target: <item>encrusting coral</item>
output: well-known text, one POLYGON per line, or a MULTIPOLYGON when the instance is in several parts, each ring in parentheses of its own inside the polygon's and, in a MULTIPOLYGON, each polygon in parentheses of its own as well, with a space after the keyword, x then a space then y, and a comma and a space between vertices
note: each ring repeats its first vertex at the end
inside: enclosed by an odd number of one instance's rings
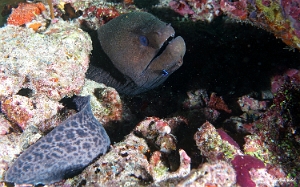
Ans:
POLYGON ((236 173, 236 183, 242 187, 249 187, 262 186, 260 185, 271 187, 278 185, 283 181, 288 179, 284 175, 282 176, 275 175, 271 170, 268 170, 267 165, 262 161, 256 157, 258 155, 245 155, 240 149, 236 142, 226 133, 224 131, 216 130, 214 126, 208 122, 206 122, 200 127, 198 132, 195 134, 194 138, 198 147, 202 154, 206 156, 208 160, 217 161, 223 160, 231 164, 234 169, 236 173))
POLYGON ((12 11, 12 12, 8 18, 7 23, 13 25, 19 26, 27 23, 31 21, 38 15, 45 11, 46 9, 43 3, 39 2, 40 3, 20 3, 18 7, 12 11))

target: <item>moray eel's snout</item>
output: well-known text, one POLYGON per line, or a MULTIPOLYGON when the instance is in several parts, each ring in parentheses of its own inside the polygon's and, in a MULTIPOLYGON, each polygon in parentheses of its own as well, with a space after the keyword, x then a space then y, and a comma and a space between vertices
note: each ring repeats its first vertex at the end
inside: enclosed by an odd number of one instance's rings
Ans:
POLYGON ((183 63, 183 57, 185 53, 186 49, 184 40, 181 36, 175 37, 177 38, 174 37, 175 33, 174 29, 172 28, 170 24, 167 24, 165 28, 163 28, 161 32, 157 33, 158 35, 157 37, 167 38, 160 46, 154 57, 151 60, 145 69, 142 71, 140 76, 149 79, 154 80, 159 77, 161 76, 159 75, 167 76, 169 75, 179 68, 183 63), (164 33, 165 36, 161 36, 163 35, 160 33, 164 33))
POLYGON ((146 77, 154 79, 158 76, 160 75, 167 76, 171 74, 180 67, 183 63, 183 57, 185 53, 186 49, 184 39, 180 36, 176 37, 175 39, 173 35, 169 37, 169 39, 164 42, 157 53, 149 63, 145 70, 143 71, 141 75, 142 77, 146 77))
POLYGON ((98 38, 103 49, 114 65, 121 73, 132 80, 136 86, 135 93, 143 92, 156 87, 166 80, 169 75, 170 75, 182 65, 186 47, 183 38, 179 36, 175 37, 175 31, 171 25, 161 21, 151 14, 143 12, 135 12, 122 15, 112 20, 98 29, 98 38))

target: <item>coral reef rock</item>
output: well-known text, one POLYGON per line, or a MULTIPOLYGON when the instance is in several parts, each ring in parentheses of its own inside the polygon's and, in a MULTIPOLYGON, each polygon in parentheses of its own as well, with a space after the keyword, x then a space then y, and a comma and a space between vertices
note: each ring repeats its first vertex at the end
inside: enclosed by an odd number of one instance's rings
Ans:
POLYGON ((218 161, 210 163, 206 163, 200 166, 198 169, 192 170, 190 175, 189 175, 176 186, 179 187, 190 187, 194 186, 201 187, 214 186, 231 187, 235 184, 236 180, 236 177, 235 172, 231 165, 223 161, 218 161))
POLYGON ((84 83, 85 73, 88 67, 89 59, 89 55, 92 49, 92 43, 88 34, 84 32, 74 24, 60 20, 56 24, 52 24, 45 33, 36 33, 29 29, 10 25, 0 28, 0 79, 2 80, 0 86, 0 97, 7 96, 18 93, 23 88, 27 88, 31 89, 33 94, 42 94, 53 100, 59 100, 66 96, 71 96, 79 93, 84 83))
POLYGON ((122 119, 122 112, 123 112, 121 99, 118 93, 114 88, 108 87, 103 84, 87 79, 86 79, 84 85, 80 94, 82 96, 86 96, 91 95, 91 104, 93 113, 96 119, 104 125, 110 121, 118 121, 122 119))

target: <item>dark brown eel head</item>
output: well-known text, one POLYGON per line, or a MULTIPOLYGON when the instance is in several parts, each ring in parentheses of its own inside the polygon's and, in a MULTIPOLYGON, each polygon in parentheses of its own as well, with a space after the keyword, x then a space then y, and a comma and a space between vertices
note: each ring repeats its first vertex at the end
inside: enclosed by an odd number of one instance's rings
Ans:
POLYGON ((156 87, 166 80, 167 77, 180 67, 183 63, 183 59, 186 49, 185 43, 182 37, 179 36, 175 38, 175 31, 171 25, 161 21, 151 14, 143 12, 134 12, 132 13, 124 14, 110 21, 98 29, 98 38, 102 48, 116 69, 129 79, 126 84, 131 86, 116 88, 119 92, 129 94, 136 94, 156 87))

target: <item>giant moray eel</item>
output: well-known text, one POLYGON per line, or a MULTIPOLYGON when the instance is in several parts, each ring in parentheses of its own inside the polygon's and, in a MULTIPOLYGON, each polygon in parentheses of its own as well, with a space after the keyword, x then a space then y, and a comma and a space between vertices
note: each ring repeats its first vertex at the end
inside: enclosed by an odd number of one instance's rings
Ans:
POLYGON ((90 66, 86 74, 87 78, 91 79, 97 82, 116 88, 118 92, 131 95, 140 93, 156 87, 163 83, 169 76, 183 64, 183 59, 186 49, 184 40, 179 36, 174 38, 175 32, 171 25, 163 22, 151 14, 143 12, 135 12, 124 14, 110 21, 98 29, 98 44, 94 43, 94 47, 93 56, 91 60, 90 66))
POLYGON ((48 184, 60 181, 65 178, 72 177, 76 174, 78 174, 96 158, 100 155, 106 153, 110 144, 110 140, 104 128, 95 118, 92 113, 90 103, 90 96, 86 97, 75 97, 74 102, 79 112, 70 117, 34 144, 21 154, 9 169, 6 174, 5 181, 17 184, 31 184, 35 185, 42 184, 48 184))

